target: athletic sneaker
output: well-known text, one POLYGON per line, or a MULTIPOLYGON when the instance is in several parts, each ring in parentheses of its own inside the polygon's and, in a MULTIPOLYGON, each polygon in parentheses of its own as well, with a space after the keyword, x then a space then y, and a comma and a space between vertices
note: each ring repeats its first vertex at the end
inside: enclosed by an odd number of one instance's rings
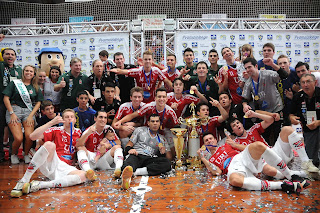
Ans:
POLYGON ((121 168, 116 168, 114 172, 114 177, 118 179, 119 177, 120 179, 121 173, 121 168))
POLYGON ((305 170, 309 172, 319 172, 319 169, 313 164, 311 159, 307 160, 309 161, 302 162, 301 166, 303 170, 305 170))
POLYGON ((130 166, 126 166, 123 171, 122 174, 122 186, 121 184, 122 189, 126 190, 129 189, 131 181, 131 178, 133 174, 133 168, 130 166))
POLYGON ((22 196, 23 192, 23 191, 27 191, 28 189, 30 184, 28 183, 21 182, 19 181, 13 189, 10 194, 12 198, 13 197, 17 197, 18 198, 22 196))
POLYGON ((19 164, 20 163, 19 159, 17 155, 13 155, 12 153, 11 158, 11 164, 19 164))
POLYGON ((298 182, 300 183, 302 188, 304 189, 311 185, 311 182, 308 180, 297 175, 292 175, 291 177, 291 181, 294 182, 298 182))
POLYGON ((29 164, 31 160, 29 156, 28 155, 24 155, 24 160, 25 164, 29 164))
POLYGON ((287 193, 295 192, 298 196, 302 190, 302 188, 300 182, 296 182, 284 181, 281 185, 282 190, 287 193))
POLYGON ((85 175, 88 180, 93 181, 97 179, 97 177, 95 173, 91 168, 90 170, 86 171, 86 174, 85 175))

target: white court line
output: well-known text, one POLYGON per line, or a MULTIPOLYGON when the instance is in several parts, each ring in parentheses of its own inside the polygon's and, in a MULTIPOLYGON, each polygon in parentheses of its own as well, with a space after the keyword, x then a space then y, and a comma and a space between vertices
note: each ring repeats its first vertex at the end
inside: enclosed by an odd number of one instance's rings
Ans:
POLYGON ((139 186, 135 187, 132 188, 133 191, 136 192, 137 198, 136 202, 134 199, 134 202, 130 210, 130 213, 137 213, 141 211, 141 207, 143 206, 144 200, 144 194, 147 192, 151 191, 152 189, 151 187, 147 186, 149 176, 142 176, 140 182, 139 186))

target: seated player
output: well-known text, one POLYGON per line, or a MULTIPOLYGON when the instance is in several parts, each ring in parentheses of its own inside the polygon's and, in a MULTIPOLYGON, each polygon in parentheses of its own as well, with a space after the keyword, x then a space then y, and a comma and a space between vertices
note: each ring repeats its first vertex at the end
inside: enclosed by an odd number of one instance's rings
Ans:
POLYGON ((80 129, 82 132, 84 131, 94 123, 94 116, 96 112, 96 111, 89 107, 88 108, 89 97, 87 92, 83 91, 82 91, 77 94, 77 98, 76 99, 79 104, 79 106, 73 109, 76 113, 76 122, 75 127, 80 129))
POLYGON ((140 127, 135 130, 132 135, 125 149, 125 155, 129 154, 129 155, 124 162, 122 168, 122 188, 127 190, 130 186, 130 182, 134 171, 134 175, 147 175, 151 176, 156 175, 170 171, 171 167, 170 158, 171 160, 171 155, 169 147, 164 137, 158 133, 160 126, 160 116, 156 114, 151 114, 147 122, 148 126, 146 127, 140 127))
POLYGON ((33 157, 23 177, 19 181, 11 192, 11 197, 20 197, 23 193, 27 194, 31 192, 35 192, 43 188, 67 187, 79 184, 85 182, 87 179, 94 180, 94 172, 90 170, 86 172, 79 170, 71 165, 74 159, 76 141, 80 138, 81 133, 80 129, 72 128, 75 121, 75 112, 71 109, 66 109, 61 116, 56 116, 55 118, 44 125, 36 129, 30 136, 31 140, 41 139, 45 142, 38 150, 33 157), (30 183, 30 179, 37 169, 40 169, 41 173, 51 180, 49 181, 40 181, 34 180, 30 183), (60 127, 50 127, 60 123, 65 123, 60 127), (70 133, 72 136, 72 142, 70 139, 70 133))
POLYGON ((104 111, 98 111, 95 115, 95 123, 85 131, 79 140, 77 144, 78 153, 77 151, 78 160, 80 167, 85 171, 89 171, 92 169, 101 169, 99 170, 115 169, 114 173, 116 177, 120 176, 121 171, 120 169, 123 163, 123 155, 120 141, 111 126, 106 125, 107 121, 107 113, 104 111), (102 143, 108 142, 105 150, 101 151, 98 148, 102 141, 102 143), (96 159, 98 150, 100 153, 100 157, 96 159))

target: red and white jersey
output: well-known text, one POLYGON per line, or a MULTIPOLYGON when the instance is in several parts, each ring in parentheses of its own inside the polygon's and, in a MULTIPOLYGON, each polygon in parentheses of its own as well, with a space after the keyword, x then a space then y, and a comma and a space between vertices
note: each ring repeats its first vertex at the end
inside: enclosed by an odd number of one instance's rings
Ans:
POLYGON ((44 137, 43 142, 52 141, 56 144, 56 152, 60 160, 64 161, 65 162, 70 165, 72 164, 76 150, 75 151, 75 146, 78 140, 81 136, 81 130, 77 128, 74 128, 72 135, 72 144, 71 149, 72 153, 70 153, 70 133, 66 132, 63 126, 59 127, 52 127, 48 129, 44 132, 44 137))
POLYGON ((209 162, 210 162, 217 166, 222 172, 222 174, 226 174, 228 171, 228 167, 231 161, 234 156, 240 153, 240 151, 235 149, 230 145, 228 144, 224 144, 223 146, 219 147, 209 160, 209 162))
MULTIPOLYGON (((96 131, 89 135, 85 143, 85 147, 86 147, 88 151, 92 152, 96 152, 99 145, 101 141, 104 138, 105 134, 103 130, 101 133, 99 133, 96 131)), ((115 135, 115 141, 119 139, 113 128, 109 125, 106 125, 104 128, 104 130, 111 128, 114 131, 115 135)), ((88 129, 87 130, 82 134, 85 134, 88 129)))
POLYGON ((144 94, 144 98, 143 102, 145 103, 149 103, 154 100, 155 94, 155 89, 158 81, 162 81, 166 79, 166 78, 163 72, 159 69, 156 67, 152 67, 151 71, 145 75, 143 66, 140 66, 142 67, 131 69, 129 70, 128 75, 130 77, 132 77, 136 79, 136 82, 137 86, 142 87, 144 91, 144 93, 149 93, 150 95, 151 96, 147 98, 146 94, 145 96, 144 94), (147 81, 149 82, 149 87, 147 82, 147 81), (150 78, 150 83, 149 81, 150 78))
POLYGON ((177 109, 175 110, 174 110, 178 118, 182 116, 184 113, 188 105, 192 103, 193 101, 196 106, 199 103, 200 99, 191 95, 181 95, 183 96, 179 99, 176 99, 174 92, 173 92, 167 94, 168 99, 167 104, 168 106, 169 104, 170 108, 173 103, 177 103, 178 105, 177 109))
POLYGON ((218 121, 219 116, 213 116, 215 117, 210 117, 207 124, 205 125, 197 126, 196 128, 197 132, 200 137, 200 146, 204 145, 203 144, 203 134, 204 132, 208 132, 212 133, 216 140, 218 141, 218 137, 217 128, 218 127, 222 124, 218 121))
POLYGON ((262 142, 269 147, 268 143, 265 140, 261 134, 265 131, 262 126, 261 123, 257 123, 248 130, 245 132, 247 132, 247 136, 245 137, 237 137, 234 139, 235 143, 237 143, 243 145, 248 145, 255 142, 259 141, 262 142))
MULTIPOLYGON (((180 74, 180 71, 179 70, 175 68, 175 70, 174 71, 170 71, 170 73, 168 68, 167 68, 163 70, 162 71, 166 77, 167 78, 172 82, 177 78, 179 78, 180 74)), ((174 90, 169 88, 168 87, 165 83, 165 87, 167 91, 167 92, 171 92, 174 90)))
POLYGON ((228 86, 231 97, 234 104, 238 104, 242 103, 242 99, 243 99, 241 95, 237 94, 237 90, 239 87, 239 78, 237 69, 240 69, 240 63, 236 61, 237 67, 238 68, 234 68, 230 66, 225 66, 221 67, 218 73, 219 74, 219 78, 223 81, 222 82, 224 81, 223 70, 226 69, 227 69, 228 75, 228 86))
MULTIPOLYGON (((133 110, 132 102, 125 102, 127 103, 123 103, 119 108, 115 116, 118 120, 120 120, 127 115, 132 114, 132 113, 135 112, 134 108, 133 110)), ((138 119, 134 118, 136 119, 131 120, 136 123, 137 122, 143 123, 143 119, 142 118, 138 119)), ((144 106, 146 104, 142 102, 141 102, 139 107, 140 108, 136 110, 136 111, 138 110, 144 106)))
POLYGON ((145 116, 145 126, 147 125, 147 121, 150 115, 154 114, 158 114, 160 116, 160 120, 162 128, 160 129, 169 128, 169 129, 174 127, 174 126, 179 124, 177 116, 175 112, 172 108, 167 105, 165 105, 165 107, 163 111, 162 112, 158 112, 156 108, 156 102, 154 101, 150 103, 145 105, 140 109, 139 108, 138 112, 140 116, 145 116))

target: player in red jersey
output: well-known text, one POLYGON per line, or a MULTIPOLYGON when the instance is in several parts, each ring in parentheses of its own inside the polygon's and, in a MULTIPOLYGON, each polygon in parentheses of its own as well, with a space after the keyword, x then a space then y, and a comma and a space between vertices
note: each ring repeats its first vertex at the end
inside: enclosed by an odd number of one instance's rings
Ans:
POLYGON ((200 98, 195 97, 192 95, 184 94, 182 93, 184 89, 184 81, 180 78, 176 78, 173 82, 174 92, 172 92, 167 94, 168 99, 167 104, 168 105, 173 109, 174 109, 178 118, 182 116, 183 116, 184 112, 189 104, 193 103, 197 105, 200 101, 206 103, 207 103, 207 99, 199 92, 196 86, 191 86, 190 91, 199 97, 200 98))
POLYGON ((236 61, 235 60, 233 51, 228 47, 224 47, 221 52, 223 57, 226 61, 227 65, 220 68, 219 73, 218 71, 219 77, 223 83, 223 87, 224 91, 228 91, 229 89, 229 92, 232 98, 234 104, 238 104, 242 103, 242 89, 244 85, 243 82, 243 78, 242 74, 243 70, 241 70, 241 63, 236 61))
POLYGON ((197 132, 200 137, 200 146, 204 145, 203 144, 203 138, 202 136, 204 132, 211 132, 217 140, 218 138, 217 127, 221 125, 221 123, 225 121, 228 117, 228 113, 226 111, 217 100, 215 100, 210 97, 211 99, 210 104, 211 102, 212 106, 217 107, 220 112, 220 116, 209 117, 209 108, 208 104, 204 103, 201 103, 197 105, 196 110, 197 114, 199 117, 201 121, 201 125, 196 127, 197 132))
POLYGON ((79 140, 77 144, 78 153, 77 151, 78 161, 80 166, 84 171, 88 171, 92 169, 106 170, 109 169, 115 169, 114 174, 116 178, 120 177, 121 171, 121 167, 123 163, 123 155, 120 141, 115 132, 111 126, 107 125, 107 113, 104 111, 98 111, 95 115, 95 123, 85 131, 79 140), (99 149, 99 145, 101 145, 106 143, 106 147, 99 149), (101 157, 96 160, 98 150, 101 157), (109 137, 111 133, 111 138, 109 137))
POLYGON ((19 197, 24 193, 34 192, 40 189, 45 188, 64 187, 76 185, 86 181, 86 179, 93 180, 94 174, 93 170, 86 172, 79 170, 75 167, 69 165, 73 160, 76 143, 81 134, 80 130, 73 127, 76 120, 75 113, 72 109, 66 109, 61 116, 56 116, 55 118, 44 125, 36 129, 30 136, 31 140, 41 139, 45 142, 34 155, 22 179, 19 181, 11 192, 11 197, 19 197), (37 181, 35 180, 29 183, 32 176, 36 171, 38 169, 40 169, 41 173, 50 179, 50 181, 37 181), (59 123, 64 123, 62 127, 55 127, 49 128, 59 123), (72 136, 72 140, 70 139, 71 133, 70 129, 73 129, 72 136), (69 144, 71 140, 73 144, 69 144))
MULTIPOLYGON (((162 71, 167 78, 173 83, 175 79, 180 77, 181 73, 180 72, 176 67, 176 56, 174 54, 170 54, 170 52, 167 56, 166 60, 167 68, 163 69, 162 70, 162 71)), ((173 90, 174 89, 170 88, 165 84, 165 88, 167 89, 167 92, 172 92, 173 90)))
POLYGON ((143 118, 136 118, 128 122, 122 124, 119 128, 115 128, 114 124, 120 120, 127 115, 131 114, 143 107, 146 104, 142 102, 143 98, 143 89, 140 87, 133 87, 130 92, 130 96, 131 102, 127 102, 122 104, 118 110, 112 124, 113 128, 117 129, 119 131, 119 136, 121 140, 123 146, 124 148, 129 140, 128 136, 129 137, 131 135, 135 128, 141 126, 143 123, 143 118))
POLYGON ((171 90, 172 88, 172 82, 168 79, 165 76, 162 71, 156 67, 152 66, 153 61, 153 57, 151 51, 147 51, 143 53, 143 66, 140 67, 136 69, 125 70, 119 69, 112 69, 111 71, 121 75, 127 75, 136 79, 137 86, 142 87, 144 91, 144 98, 143 102, 145 103, 149 103, 153 101, 155 96, 155 91, 157 83, 157 81, 163 81, 171 90))
MULTIPOLYGON (((288 168, 281 158, 272 150, 264 144, 260 142, 257 142, 249 145, 244 151, 239 153, 239 151, 235 149, 227 143, 217 149, 217 141, 211 133, 205 133, 203 137, 204 139, 204 144, 208 147, 212 147, 210 151, 212 155, 208 161, 202 157, 201 158, 205 163, 212 174, 215 175, 227 174, 227 179, 230 185, 248 190, 282 190, 286 192, 295 192, 298 194, 305 188, 310 185, 309 181, 304 180, 300 177, 294 174, 294 172, 288 168), (290 180, 281 182, 262 180, 259 179, 254 175, 263 172, 271 177, 276 177, 280 174, 290 180), (213 164, 213 166, 209 164, 213 164)), ((201 150, 201 148, 198 152, 201 157, 201 150)), ((232 139, 228 136, 229 139, 232 139)))
MULTIPOLYGON (((124 117, 119 121, 114 124, 115 128, 118 128, 121 124, 131 120, 137 117, 141 117, 144 116, 148 118, 150 115, 154 114, 158 114, 160 117, 160 134, 164 134, 168 142, 172 152, 173 150, 174 152, 174 146, 172 136, 173 138, 170 128, 172 128, 179 124, 178 119, 175 112, 171 107, 166 104, 167 100, 167 96, 166 89, 164 88, 159 88, 156 90, 156 94, 155 101, 145 105, 142 108, 135 112, 124 117)), ((143 124, 146 126, 147 124, 148 123, 143 124)))
MULTIPOLYGON (((304 143, 300 135, 290 126, 284 126, 281 130, 278 138, 275 144, 272 148, 273 151, 284 160, 285 164, 291 161, 294 155, 293 150, 297 152, 301 161, 301 166, 304 171, 295 174, 304 177, 311 176, 319 180, 319 169, 313 165, 312 161, 308 157, 304 147, 304 143)), ((244 115, 249 118, 255 117, 263 120, 262 122, 254 125, 249 130, 245 130, 242 123, 236 118, 232 118, 228 121, 228 125, 236 136, 236 138, 232 140, 226 140, 226 142, 233 147, 240 150, 244 150, 248 145, 254 143, 258 141, 264 143, 267 147, 268 145, 261 134, 274 122, 274 118, 268 115, 262 114, 250 110, 244 115)))

